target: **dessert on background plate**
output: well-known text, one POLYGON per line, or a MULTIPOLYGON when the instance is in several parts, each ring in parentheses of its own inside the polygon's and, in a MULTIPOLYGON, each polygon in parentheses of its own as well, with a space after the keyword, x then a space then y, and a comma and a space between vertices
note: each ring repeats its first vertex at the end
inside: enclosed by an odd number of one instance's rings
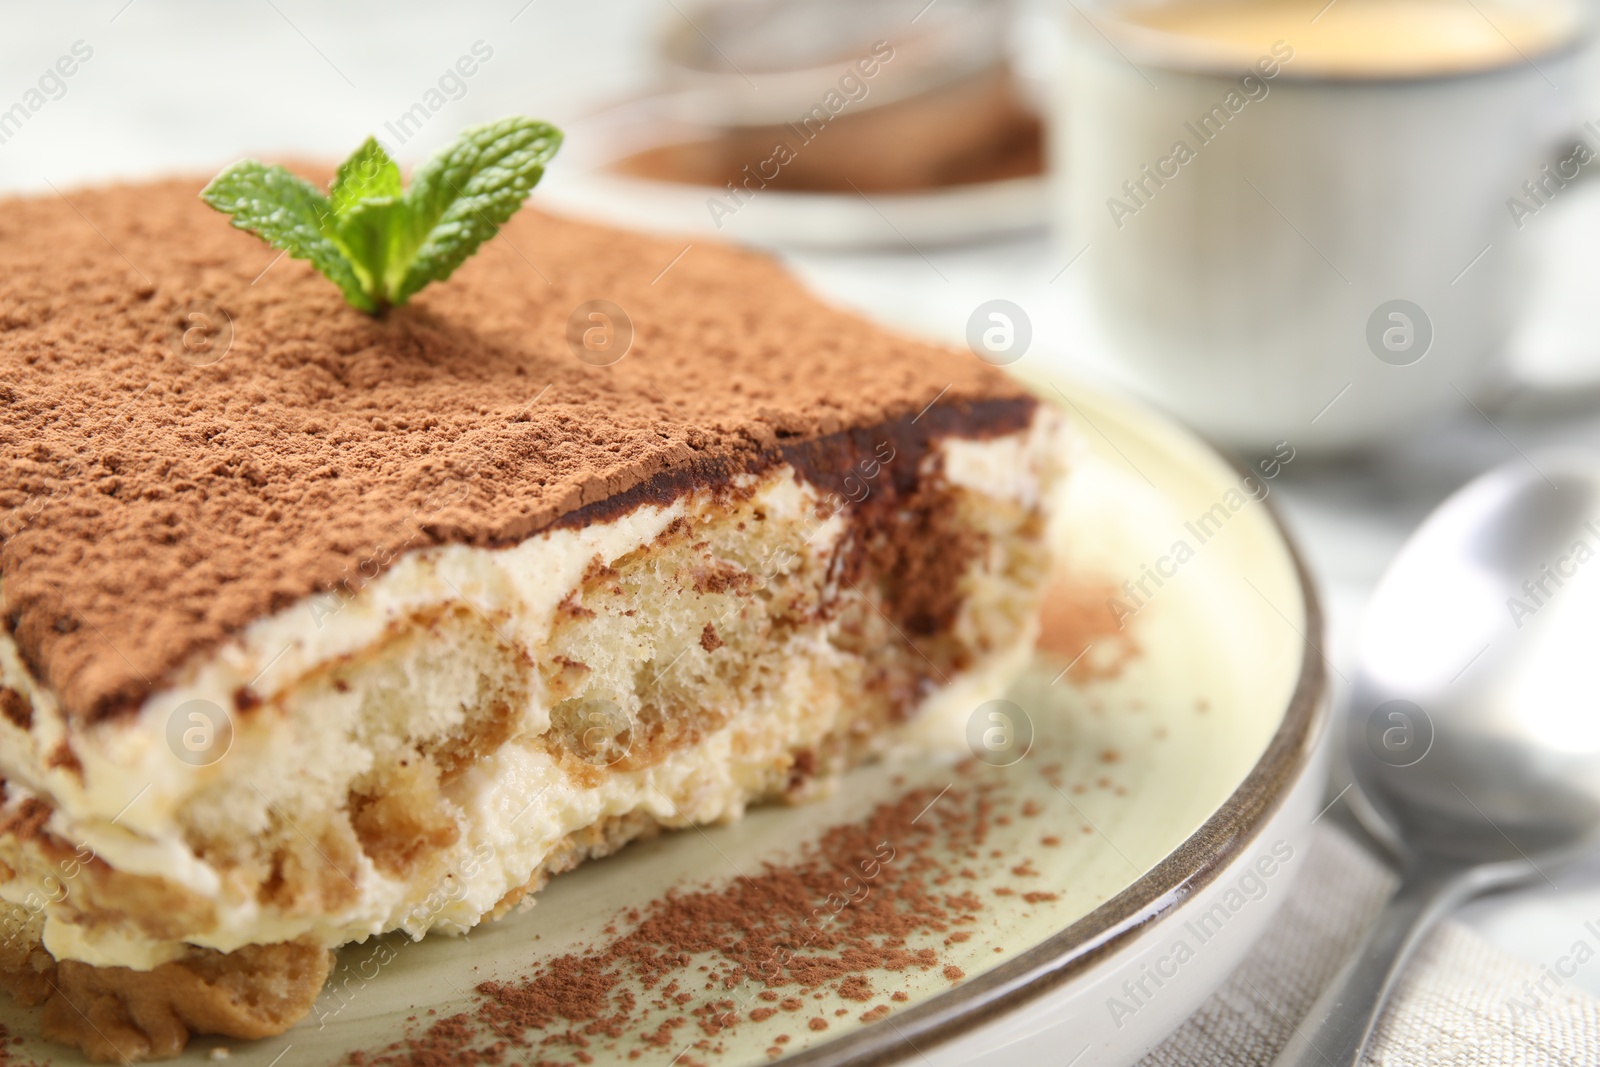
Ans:
POLYGON ((0 223, 0 721, 1 985, 41 1011, 44 1035, 114 1062, 175 1055, 194 1032, 253 1039, 284 1031, 307 1012, 327 977, 331 949, 388 931, 459 933, 522 904, 552 875, 659 829, 730 820, 755 801, 804 798, 920 729, 958 736, 971 709, 1001 690, 1027 659, 1051 554, 1047 534, 1063 451, 1061 416, 979 359, 893 336, 811 297, 773 261, 729 248, 649 238, 516 210, 559 140, 547 127, 513 121, 477 130, 401 188, 398 172, 372 141, 342 167, 329 196, 277 168, 239 164, 207 188, 207 201, 292 254, 282 259, 207 210, 198 182, 178 180, 11 201, 0 223))
POLYGON ((968 0, 718 0, 690 0, 681 18, 663 22, 651 56, 658 77, 638 94, 576 122, 574 151, 551 194, 599 217, 648 229, 703 232, 776 247, 889 248, 955 242, 1040 228, 1046 217, 1042 84, 1016 45, 1029 34, 1017 5, 968 0))

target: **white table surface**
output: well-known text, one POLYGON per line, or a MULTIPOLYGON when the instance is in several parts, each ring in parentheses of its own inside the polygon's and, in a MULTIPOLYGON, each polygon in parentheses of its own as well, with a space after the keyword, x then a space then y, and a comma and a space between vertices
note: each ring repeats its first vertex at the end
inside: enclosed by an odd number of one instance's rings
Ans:
MULTIPOLYGON (((50 193, 93 182, 171 172, 207 173, 243 154, 339 156, 411 105, 455 59, 481 39, 495 50, 461 100, 451 102, 402 152, 402 163, 416 164, 464 126, 517 111, 569 123, 596 104, 645 85, 650 77, 642 42, 659 21, 679 17, 671 0, 505 0, 491 2, 330 4, 303 0, 242 0, 226 5, 190 0, 86 0, 68 5, 27 0, 0 7, 0 111, 9 106, 76 40, 95 49, 60 100, 52 100, 0 148, 0 190, 50 193)), ((1478 472, 1543 445, 1563 443, 1600 449, 1600 405, 1569 398, 1561 415, 1524 394, 1482 416, 1471 411, 1418 429, 1408 439, 1340 463, 1298 459, 1274 492, 1320 583, 1331 627, 1325 652, 1338 669, 1347 670, 1362 607, 1381 572, 1415 524, 1446 495, 1478 472)), ((897 327, 959 343, 968 314, 982 300, 1004 296, 1029 310, 1036 331, 1028 362, 1089 373, 1101 361, 1071 274, 1050 283, 1071 254, 1044 236, 988 245, 850 255, 794 254, 793 265, 816 289, 897 327)), ((1536 308, 1514 354, 1523 375, 1552 380, 1600 369, 1600 300, 1600 197, 1585 191, 1539 216, 1537 238, 1551 249, 1536 308)), ((1492 942, 1538 965, 1556 960, 1600 914, 1599 857, 1547 885, 1470 907, 1465 919, 1492 942)), ((1600 961, 1582 967, 1573 981, 1600 995, 1600 961)))

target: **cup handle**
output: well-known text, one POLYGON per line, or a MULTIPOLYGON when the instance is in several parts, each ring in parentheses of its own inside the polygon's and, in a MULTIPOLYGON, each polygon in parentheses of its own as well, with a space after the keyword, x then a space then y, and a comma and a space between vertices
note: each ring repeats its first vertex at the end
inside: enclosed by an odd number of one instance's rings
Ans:
MULTIPOLYGON (((1505 379, 1488 399, 1497 407, 1514 410, 1521 414, 1547 414, 1555 416, 1600 408, 1600 355, 1573 361, 1573 373, 1530 376, 1520 372, 1516 366, 1509 367, 1505 379)), ((1571 188, 1570 195, 1587 198, 1595 196, 1600 184, 1600 149, 1591 148, 1592 140, 1575 132, 1562 142, 1566 147, 1550 161, 1549 168, 1562 183, 1560 190, 1571 188), (1580 144, 1589 150, 1589 162, 1578 164, 1574 175, 1568 176, 1561 168, 1572 161, 1580 144)))

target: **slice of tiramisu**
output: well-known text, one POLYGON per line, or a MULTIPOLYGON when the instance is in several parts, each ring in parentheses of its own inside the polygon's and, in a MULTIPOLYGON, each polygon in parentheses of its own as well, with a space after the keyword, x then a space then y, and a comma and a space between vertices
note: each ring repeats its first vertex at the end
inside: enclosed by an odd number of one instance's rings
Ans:
POLYGON ((360 312, 307 266, 234 230, 196 198, 200 183, 177 181, 9 202, 0 217, 0 737, 0 894, 7 903, 0 983, 42 1011, 44 1033, 105 1061, 174 1055, 194 1031, 252 1038, 282 1032, 310 1009, 337 946, 387 930, 460 932, 516 906, 551 875, 661 828, 732 819, 757 800, 803 797, 920 724, 956 723, 1000 691, 1031 645, 1060 456, 1059 417, 977 358, 894 337, 810 297, 771 260, 731 249, 664 241, 524 212, 452 278, 378 317, 360 312))

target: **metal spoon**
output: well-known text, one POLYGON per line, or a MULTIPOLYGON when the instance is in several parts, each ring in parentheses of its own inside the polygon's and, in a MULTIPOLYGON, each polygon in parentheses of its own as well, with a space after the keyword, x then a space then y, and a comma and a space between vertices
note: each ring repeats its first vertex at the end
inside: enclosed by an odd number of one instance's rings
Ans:
POLYGON ((1600 826, 1600 529, 1600 457, 1565 453, 1541 455, 1493 470, 1457 492, 1426 520, 1387 570, 1374 596, 1361 637, 1358 670, 1344 718, 1355 812, 1403 858, 1401 886, 1275 1062, 1280 1067, 1341 1067, 1356 1064, 1395 980, 1425 932, 1449 910, 1483 891, 1547 877, 1559 862, 1593 841, 1600 826))

